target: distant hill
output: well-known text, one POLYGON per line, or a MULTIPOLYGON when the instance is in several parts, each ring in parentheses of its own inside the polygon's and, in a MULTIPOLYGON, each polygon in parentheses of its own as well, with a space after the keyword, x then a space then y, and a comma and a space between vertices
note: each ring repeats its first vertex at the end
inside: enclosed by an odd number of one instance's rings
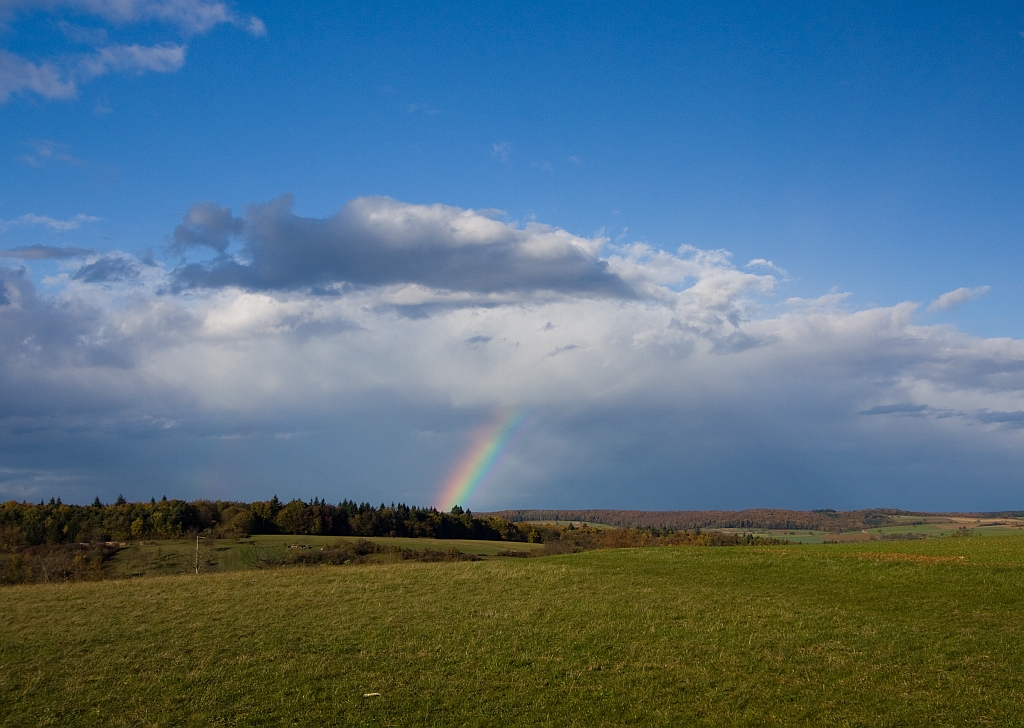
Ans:
POLYGON ((526 509, 499 511, 476 515, 495 516, 512 522, 533 521, 578 521, 596 523, 623 528, 668 528, 692 530, 698 528, 753 528, 776 529, 809 529, 836 532, 883 526, 893 522, 895 516, 912 514, 896 509, 873 509, 850 511, 837 511, 830 509, 807 511, 776 509, 751 509, 739 511, 710 510, 700 511, 658 511, 590 509, 578 510, 553 510, 526 509))

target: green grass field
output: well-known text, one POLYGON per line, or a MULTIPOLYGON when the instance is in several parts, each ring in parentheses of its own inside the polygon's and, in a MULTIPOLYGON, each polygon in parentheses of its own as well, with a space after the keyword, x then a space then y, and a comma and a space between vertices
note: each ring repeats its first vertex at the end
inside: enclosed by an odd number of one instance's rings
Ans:
MULTIPOLYGON (((426 550, 444 551, 453 547, 464 553, 484 557, 494 556, 507 551, 532 552, 542 549, 542 544, 517 543, 498 541, 388 537, 352 537, 285 535, 261 535, 250 538, 236 539, 201 539, 200 544, 201 571, 232 571, 252 568, 245 560, 245 551, 255 544, 283 559, 288 555, 289 547, 301 547, 314 549, 344 541, 368 540, 385 546, 421 551, 426 550)), ((108 574, 119 577, 181 574, 194 571, 195 555, 195 542, 186 540, 159 540, 155 541, 132 542, 119 550, 106 566, 108 574)), ((382 561, 393 560, 382 554, 372 559, 382 561)))
POLYGON ((674 547, 603 551, 529 559, 304 567, 0 588, 0 725, 58 725, 439 725, 1022 725, 1024 698, 1024 538, 1015 536, 809 546, 743 547, 674 547))
POLYGON ((799 529, 791 530, 775 529, 723 528, 718 530, 727 533, 736 533, 741 534, 752 533, 756 535, 786 540, 796 543, 811 544, 819 544, 824 543, 826 539, 834 538, 834 535, 824 531, 804 530, 799 529))

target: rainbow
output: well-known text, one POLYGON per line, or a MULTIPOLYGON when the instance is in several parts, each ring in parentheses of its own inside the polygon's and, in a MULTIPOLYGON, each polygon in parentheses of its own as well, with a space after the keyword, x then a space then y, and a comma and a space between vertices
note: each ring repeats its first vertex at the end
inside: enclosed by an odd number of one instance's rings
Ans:
POLYGON ((496 422, 478 431, 472 445, 466 452, 445 482, 439 498, 441 510, 447 511, 458 504, 465 505, 466 501, 494 470, 513 437, 528 419, 525 413, 515 411, 496 422))

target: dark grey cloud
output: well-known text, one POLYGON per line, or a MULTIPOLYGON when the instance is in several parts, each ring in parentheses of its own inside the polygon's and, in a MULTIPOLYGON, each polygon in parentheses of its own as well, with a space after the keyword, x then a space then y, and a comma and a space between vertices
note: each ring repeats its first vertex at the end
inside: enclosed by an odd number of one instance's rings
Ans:
POLYGON ((139 278, 141 267, 137 260, 118 256, 106 256, 92 263, 83 266, 72 275, 73 279, 89 283, 105 283, 112 282, 133 281, 139 278))
POLYGON ((232 238, 241 234, 244 228, 244 220, 233 216, 229 208, 218 206, 211 202, 201 202, 192 206, 185 215, 183 222, 174 228, 171 247, 174 252, 183 253, 194 247, 207 247, 224 254, 230 244, 232 238))
POLYGON ((1004 411, 982 410, 967 411, 956 409, 936 409, 927 405, 915 405, 907 403, 877 406, 858 413, 862 415, 873 415, 906 414, 918 416, 926 416, 937 419, 962 418, 983 424, 1002 425, 1004 429, 1024 429, 1024 411, 1004 411))
POLYGON ((858 413, 864 415, 908 414, 912 414, 921 413, 928 410, 928 405, 916 405, 909 403, 897 403, 899 404, 882 405, 873 407, 858 413))
POLYGON ((86 256, 95 253, 91 250, 82 248, 49 246, 36 244, 0 250, 0 257, 6 258, 32 260, 49 259, 67 259, 86 256))
POLYGON ((104 309, 79 300, 62 301, 38 294, 25 271, 0 267, 0 285, 6 304, 0 306, 0 399, 0 420, 13 424, 16 431, 24 431, 19 417, 74 411, 97 413, 130 404, 136 395, 120 390, 125 384, 124 372, 132 366, 140 342, 127 340, 115 327, 108 328, 104 309), (120 374, 106 381, 101 376, 82 386, 81 374, 116 370, 120 374))
MULTIPOLYGON (((392 311, 405 318, 414 320, 427 319, 438 314, 460 309, 487 309, 496 308, 502 305, 502 301, 488 301, 481 296, 472 299, 461 301, 450 300, 434 301, 425 303, 409 304, 381 303, 376 306, 375 310, 380 313, 392 311)), ((313 290, 313 294, 319 294, 318 290, 313 290)))
POLYGON ((735 354, 771 343, 772 338, 755 336, 741 330, 736 330, 724 336, 718 336, 705 334, 706 338, 714 342, 712 351, 717 354, 735 354))
POLYGON ((1011 411, 1007 412, 995 411, 986 411, 974 414, 974 418, 981 422, 988 424, 1002 424, 1016 428, 1024 428, 1024 411, 1011 411))
POLYGON ((17 269, 0 266, 0 293, 3 297, 3 305, 10 305, 15 301, 21 302, 26 299, 34 299, 35 290, 28 278, 26 269, 22 267, 17 269))
POLYGON ((599 258, 591 242, 540 224, 519 228, 471 211, 440 205, 408 205, 385 197, 361 198, 349 202, 335 216, 325 219, 299 217, 293 213, 290 194, 270 203, 248 207, 243 224, 226 209, 207 203, 194 207, 175 231, 175 246, 181 250, 201 244, 224 254, 231 235, 241 232, 245 245, 238 259, 224 256, 208 264, 188 263, 172 272, 175 289, 237 287, 252 290, 301 290, 347 283, 366 286, 417 284, 434 289, 488 293, 549 291, 570 294, 635 297, 631 287, 608 269, 607 263, 599 258))

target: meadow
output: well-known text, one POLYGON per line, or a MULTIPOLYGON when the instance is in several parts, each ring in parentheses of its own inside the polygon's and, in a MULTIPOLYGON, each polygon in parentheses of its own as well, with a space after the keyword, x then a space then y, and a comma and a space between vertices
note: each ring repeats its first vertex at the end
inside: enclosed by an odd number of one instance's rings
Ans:
MULTIPOLYGON (((262 535, 253 537, 230 539, 201 539, 198 544, 200 573, 231 571, 253 568, 256 554, 272 562, 283 563, 298 550, 314 550, 333 547, 343 542, 355 543, 366 541, 395 549, 444 552, 452 549, 478 557, 491 557, 511 551, 530 554, 543 549, 543 544, 517 543, 463 539, 445 539, 390 537, 349 537, 302 535, 262 535)), ((113 577, 131 577, 180 574, 194 571, 197 543, 191 540, 169 539, 125 543, 105 565, 106 575, 113 577)), ((395 554, 376 554, 369 557, 370 561, 395 561, 395 554)))
POLYGON ((525 559, 300 567, 87 582, 11 586, 0 589, 0 725, 59 725, 622 725, 1021 725, 1024 689, 1024 537, 995 536, 827 545, 616 549, 525 559))

